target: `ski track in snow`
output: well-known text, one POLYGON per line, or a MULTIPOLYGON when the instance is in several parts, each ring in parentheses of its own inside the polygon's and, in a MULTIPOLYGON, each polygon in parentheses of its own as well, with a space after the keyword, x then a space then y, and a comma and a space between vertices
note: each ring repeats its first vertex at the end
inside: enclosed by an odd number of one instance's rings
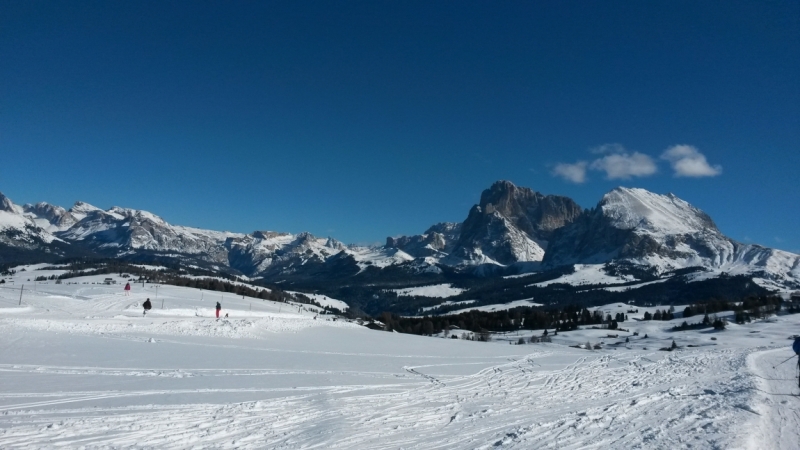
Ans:
POLYGON ((753 411, 758 415, 747 428, 749 432, 747 437, 746 448, 755 450, 765 448, 765 443, 769 443, 768 447, 777 450, 792 450, 800 447, 800 399, 797 382, 798 372, 797 357, 777 367, 773 367, 786 359, 786 349, 774 349, 754 353, 748 358, 747 365, 757 379, 756 406, 753 411))
MULTIPOLYGON (((750 401, 755 381, 743 372, 749 354, 728 349, 694 353, 606 355, 591 353, 558 370, 542 370, 535 361, 548 353, 533 354, 519 360, 489 367, 469 376, 439 377, 419 371, 420 367, 405 367, 408 372, 420 377, 421 385, 324 386, 282 389, 288 395, 273 400, 225 404, 157 405, 105 408, 101 407, 48 410, 48 406, 116 396, 124 397, 223 392, 227 390, 140 391, 114 392, 95 391, 56 393, 41 401, 41 394, 17 394, 15 403, 0 407, 0 443, 4 448, 52 446, 89 446, 183 448, 196 445, 226 448, 485 448, 496 446, 507 448, 715 448, 727 446, 732 424, 745 422, 755 413, 750 401), (39 401, 25 402, 26 397, 36 397, 39 401)), ((2 365, 0 371, 44 370, 65 375, 92 371, 115 376, 142 376, 142 372, 113 369, 70 367, 37 367, 2 365)), ((214 376, 218 369, 174 371, 181 376, 214 376)), ((241 371, 240 375, 261 376, 260 371, 241 371)))
MULTIPOLYGON (((645 449, 796 449, 800 440, 800 412, 795 361, 772 368, 788 356, 784 333, 797 327, 796 315, 732 328, 718 335, 717 346, 707 344, 709 335, 688 333, 668 334, 656 324, 630 323, 634 327, 650 326, 651 339, 631 341, 630 347, 587 352, 557 344, 515 346, 383 333, 277 304, 229 296, 223 300, 232 319, 211 319, 217 295, 182 288, 160 287, 168 306, 141 317, 141 301, 156 292, 149 286, 126 298, 115 288, 87 285, 40 285, 24 292, 24 304, 18 307, 19 288, 0 290, 0 448, 328 448, 413 449, 462 448, 573 449, 596 448, 645 449), (672 337, 704 346, 667 352, 651 351, 672 337)), ((607 333, 599 329, 592 341, 607 333)))

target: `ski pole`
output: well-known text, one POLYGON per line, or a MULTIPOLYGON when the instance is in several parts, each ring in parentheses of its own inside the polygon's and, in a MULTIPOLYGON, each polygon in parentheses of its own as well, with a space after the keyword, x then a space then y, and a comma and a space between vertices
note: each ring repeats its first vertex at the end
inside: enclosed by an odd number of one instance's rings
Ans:
POLYGON ((792 359, 798 355, 794 355, 778 364, 774 366, 773 367, 774 370, 777 366, 779 366, 792 359))

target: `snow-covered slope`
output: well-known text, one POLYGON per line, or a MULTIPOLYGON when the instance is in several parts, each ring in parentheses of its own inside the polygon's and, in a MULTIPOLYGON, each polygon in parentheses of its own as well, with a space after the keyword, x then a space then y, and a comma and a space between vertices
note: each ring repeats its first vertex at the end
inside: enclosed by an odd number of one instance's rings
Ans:
MULTIPOLYGON (((22 306, 18 306, 20 287, 28 278, 57 274, 30 266, 0 285, 0 340, 8 345, 0 345, 0 448, 214 448, 259 449, 263 448, 550 449, 796 449, 800 434, 795 366, 777 364, 791 355, 789 336, 797 333, 800 315, 783 315, 742 325, 730 324, 726 331, 670 331, 682 318, 668 322, 640 320, 646 307, 619 325, 625 330, 580 329, 551 335, 552 343, 527 344, 531 336, 541 336, 542 330, 494 334, 491 343, 372 331, 356 323, 277 303, 232 295, 173 286, 136 285, 128 297, 118 285, 101 285, 104 275, 24 286, 22 306), (229 317, 214 320, 214 304, 219 300, 229 317), (588 342, 601 345, 597 351, 571 347, 588 342), (141 305, 148 297, 154 308, 143 317, 141 305), (657 351, 674 340, 679 347, 673 351, 657 351)), ((604 305, 600 311, 627 312, 627 305, 604 305)))
POLYGON ((608 262, 627 263, 654 269, 657 274, 689 267, 702 267, 715 273, 754 274, 790 286, 800 284, 800 255, 758 246, 739 243, 722 234, 708 215, 672 194, 660 195, 642 189, 616 188, 604 196, 597 206, 575 222, 558 231, 543 261, 547 268, 573 264, 595 264, 608 262))

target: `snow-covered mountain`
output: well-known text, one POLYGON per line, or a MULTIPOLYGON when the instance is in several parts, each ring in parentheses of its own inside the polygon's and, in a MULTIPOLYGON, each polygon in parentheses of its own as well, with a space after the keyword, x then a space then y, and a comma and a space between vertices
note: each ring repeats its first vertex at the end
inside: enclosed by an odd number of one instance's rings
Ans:
POLYGON ((214 231, 170 224, 160 217, 147 211, 116 207, 105 210, 80 201, 68 210, 45 203, 19 206, 0 193, 0 258, 0 262, 20 259, 20 252, 33 252, 28 259, 41 258, 43 253, 58 257, 92 254, 100 256, 131 258, 154 256, 172 258, 185 263, 202 265, 217 269, 229 269, 251 276, 268 276, 276 278, 308 271, 313 274, 331 272, 337 275, 358 273, 370 267, 383 268, 393 265, 406 263, 415 259, 400 250, 381 247, 348 246, 332 238, 318 238, 307 232, 296 234, 268 231, 257 231, 250 234, 214 231))
POLYGON ((0 193, 0 261, 15 257, 22 252, 41 252, 59 254, 57 245, 50 245, 59 240, 49 231, 40 225, 45 223, 49 225, 49 220, 26 212, 25 208, 15 204, 6 196, 0 193), (10 257, 3 258, 1 253, 6 253, 10 257))
POLYGON ((712 274, 751 274, 759 277, 764 284, 800 285, 800 255, 755 245, 738 243, 722 234, 707 214, 672 194, 660 195, 645 190, 619 187, 606 194, 596 207, 582 215, 579 220, 562 228, 556 233, 542 264, 550 268, 572 264, 625 263, 649 269, 658 274, 691 267, 703 268, 712 274))
POLYGON ((119 255, 140 251, 167 252, 190 255, 200 255, 205 261, 223 264, 227 264, 227 254, 224 250, 224 244, 227 238, 238 235, 233 233, 221 232, 171 225, 158 216, 146 211, 115 207, 105 211, 84 203, 80 203, 75 206, 75 215, 82 218, 68 229, 58 234, 64 240, 85 245, 93 249, 119 255))
POLYGON ((498 181, 482 193, 479 204, 473 206, 464 222, 459 224, 446 223, 435 225, 422 235, 387 239, 387 247, 397 247, 416 257, 432 256, 445 264, 454 266, 484 264, 510 265, 518 262, 541 261, 554 231, 573 221, 583 213, 581 207, 567 197, 543 195, 528 188, 518 187, 508 181, 498 181))
POLYGON ((45 203, 19 206, 0 193, 0 262, 87 255, 133 259, 163 258, 275 281, 290 279, 342 281, 361 274, 369 278, 387 272, 395 280, 413 281, 418 276, 441 275, 443 270, 488 275, 499 272, 508 275, 527 263, 526 270, 564 270, 564 266, 609 263, 618 267, 634 267, 657 276, 679 269, 696 268, 693 280, 729 275, 747 275, 762 286, 773 288, 800 288, 800 255, 735 241, 722 234, 707 214, 671 194, 661 196, 642 189, 617 188, 606 194, 596 207, 585 211, 569 198, 543 194, 500 180, 483 192, 462 223, 442 223, 432 226, 422 235, 387 238, 386 245, 373 247, 350 246, 331 238, 320 238, 307 233, 294 234, 260 230, 249 234, 214 231, 170 224, 161 217, 146 211, 116 207, 105 210, 79 201, 69 210, 45 203))

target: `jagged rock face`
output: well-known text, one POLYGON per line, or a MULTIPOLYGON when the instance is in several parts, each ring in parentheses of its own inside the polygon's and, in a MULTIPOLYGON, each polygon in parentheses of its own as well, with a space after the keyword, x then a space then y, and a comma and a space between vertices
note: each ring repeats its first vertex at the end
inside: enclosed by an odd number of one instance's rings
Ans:
POLYGON ((0 211, 4 211, 13 213, 14 212, 14 205, 12 201, 10 199, 0 192, 0 211))
POLYGON ((451 252, 460 234, 461 224, 444 222, 431 226, 423 235, 407 236, 402 236, 397 238, 387 237, 386 248, 397 248, 416 258, 435 256, 443 257, 451 252))
POLYGON ((49 231, 37 224, 36 217, 24 213, 24 208, 15 204, 6 196, 0 193, 0 262, 8 262, 19 261, 27 258, 26 253, 48 260, 54 257, 64 256, 68 253, 69 249, 67 244, 55 238, 49 231))
POLYGON ((521 261, 538 261, 542 258, 554 231, 576 220, 583 213, 582 208, 569 198, 560 196, 546 196, 527 188, 521 188, 508 181, 498 181, 482 193, 480 203, 472 208, 461 229, 461 233, 455 247, 454 255, 468 259, 487 258, 501 264, 509 264, 521 261))
POLYGON ((309 233, 301 233, 297 235, 266 231, 258 231, 248 235, 227 238, 224 245, 228 252, 228 261, 230 266, 247 274, 258 274, 269 270, 273 272, 282 270, 291 271, 293 266, 314 262, 321 263, 346 249, 344 244, 332 238, 317 238, 309 233))
POLYGON ((576 220, 582 213, 582 208, 569 198, 558 196, 546 196, 527 188, 521 188, 508 181, 499 181, 483 192, 479 204, 472 207, 466 220, 462 224, 444 223, 435 225, 422 235, 387 238, 386 247, 400 249, 415 257, 436 257, 448 265, 501 264, 505 265, 523 261, 541 261, 554 231, 576 220))
MULTIPOLYGON (((482 193, 479 206, 484 213, 489 216, 494 210, 504 217, 515 227, 528 235, 536 241, 548 241, 554 230, 574 221, 583 211, 581 207, 567 197, 550 195, 546 196, 528 188, 518 187, 508 181, 498 181, 482 193)), ((469 216, 464 226, 472 220, 469 216)), ((479 224, 480 214, 476 218, 479 224)))
POLYGON ((223 263, 227 262, 227 253, 223 246, 224 240, 230 234, 170 225, 161 218, 149 212, 115 207, 105 211, 85 205, 78 213, 85 216, 78 223, 58 235, 65 240, 82 242, 93 248, 125 253, 131 251, 172 252, 194 255, 201 255, 204 261, 223 263))
POLYGON ((23 208, 25 212, 39 218, 47 220, 56 230, 64 230, 74 225, 78 221, 68 211, 61 207, 49 204, 44 202, 41 202, 34 205, 27 204, 23 208))
POLYGON ((96 211, 103 211, 99 208, 84 202, 78 201, 70 208, 68 212, 78 221, 84 219, 87 215, 96 211))

